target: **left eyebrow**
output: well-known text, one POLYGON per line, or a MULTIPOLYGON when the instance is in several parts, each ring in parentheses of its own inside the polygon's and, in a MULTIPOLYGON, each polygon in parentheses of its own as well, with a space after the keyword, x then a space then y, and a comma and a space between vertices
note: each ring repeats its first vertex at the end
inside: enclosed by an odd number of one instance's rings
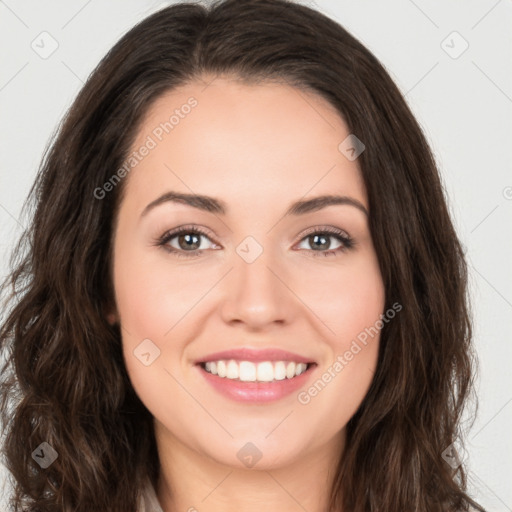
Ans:
POLYGON ((286 213, 286 215, 300 215, 317 211, 329 206, 336 205, 349 205, 361 210, 366 216, 370 216, 365 206, 358 200, 349 196, 329 195, 323 195, 311 199, 299 201, 292 204, 286 213))
MULTIPOLYGON (((188 205, 201 210, 215 214, 226 215, 228 209, 225 202, 213 197, 202 195, 182 193, 169 191, 151 202, 146 206, 141 214, 141 217, 145 216, 149 211, 157 206, 167 202, 174 202, 188 205)), ((336 205, 350 205, 360 210, 367 216, 369 216, 368 212, 364 205, 356 199, 348 196, 330 195, 324 195, 309 199, 297 201, 291 204, 285 214, 295 216, 318 211, 329 206, 336 205)))

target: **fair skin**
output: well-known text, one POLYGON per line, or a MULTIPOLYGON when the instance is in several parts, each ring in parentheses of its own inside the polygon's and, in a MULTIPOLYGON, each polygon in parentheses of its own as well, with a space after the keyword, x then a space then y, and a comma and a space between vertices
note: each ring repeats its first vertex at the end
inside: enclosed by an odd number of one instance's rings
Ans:
POLYGON ((345 427, 366 395, 376 368, 379 338, 374 338, 307 404, 298 401, 298 392, 308 390, 350 345, 359 333, 376 322, 384 310, 384 287, 365 212, 350 204, 336 204, 300 215, 284 214, 293 202, 331 194, 350 197, 369 210, 365 189, 357 160, 350 161, 337 148, 350 132, 332 106, 317 95, 274 83, 243 84, 233 78, 217 77, 169 91, 155 102, 140 126, 133 150, 140 147, 157 126, 192 96, 199 102, 129 173, 114 235, 115 319, 121 323, 125 364, 135 391, 153 416, 161 470, 156 492, 164 512, 195 510, 201 512, 324 511, 333 475, 345 443, 345 427), (241 347, 256 349, 277 348, 299 354, 314 362, 301 389, 275 400, 259 403, 239 402, 219 392, 205 378, 195 361, 210 353, 241 347), (168 191, 212 196, 225 203, 226 214, 205 211, 183 203, 163 202, 140 216, 147 205, 168 191), (201 252, 187 259, 187 244, 177 236, 166 243, 186 257, 177 257, 154 242, 167 231, 192 224, 209 233, 199 237, 201 252), (160 349, 160 355, 147 367, 133 354, 139 344, 147 338, 160 349), (353 248, 342 250, 343 242, 330 233, 316 245, 311 236, 326 227, 342 230, 354 240, 353 248), (264 251, 250 264, 235 250, 250 235, 264 251), (236 455, 248 441, 258 449, 262 457, 250 468, 236 455))

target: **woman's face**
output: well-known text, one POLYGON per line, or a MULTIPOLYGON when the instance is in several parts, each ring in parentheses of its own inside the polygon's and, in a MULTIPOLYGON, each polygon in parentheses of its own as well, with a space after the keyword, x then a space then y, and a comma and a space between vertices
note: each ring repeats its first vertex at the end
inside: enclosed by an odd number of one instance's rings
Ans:
POLYGON ((229 466, 266 468, 284 466, 314 453, 342 448, 345 427, 368 391, 377 363, 379 334, 367 335, 384 312, 384 288, 369 229, 367 197, 355 152, 350 150, 349 130, 334 109, 323 98, 280 84, 259 83, 251 86, 220 77, 210 83, 193 83, 163 95, 149 110, 132 148, 140 158, 125 176, 126 188, 115 231, 114 252, 114 281, 117 318, 121 325, 125 364, 135 391, 154 417, 157 441, 166 446, 181 446, 229 466), (311 201, 322 196, 344 197, 332 203, 311 201), (172 194, 184 194, 188 199, 172 200, 172 194), (183 227, 183 233, 166 235, 183 227))

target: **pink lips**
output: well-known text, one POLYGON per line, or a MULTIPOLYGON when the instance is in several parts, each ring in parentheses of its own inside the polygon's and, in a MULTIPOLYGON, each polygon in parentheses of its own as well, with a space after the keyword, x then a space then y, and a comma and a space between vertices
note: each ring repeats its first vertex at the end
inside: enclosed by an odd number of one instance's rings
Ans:
POLYGON ((296 391, 305 385, 317 364, 312 360, 294 353, 277 349, 267 349, 259 350, 244 348, 213 353, 196 361, 195 366, 203 377, 216 391, 229 398, 238 402, 255 403, 264 403, 278 400, 296 391), (246 382, 220 377, 205 371, 203 362, 225 360, 231 360, 256 362, 267 361, 291 361, 303 363, 310 363, 306 371, 301 374, 290 379, 276 380, 269 382, 246 382))
POLYGON ((265 361, 291 361, 303 363, 310 363, 314 362, 311 358, 307 358, 291 352, 280 350, 282 349, 267 349, 259 350, 247 348, 242 348, 223 351, 210 354, 196 361, 196 364, 212 361, 235 359, 233 360, 258 362, 265 361))

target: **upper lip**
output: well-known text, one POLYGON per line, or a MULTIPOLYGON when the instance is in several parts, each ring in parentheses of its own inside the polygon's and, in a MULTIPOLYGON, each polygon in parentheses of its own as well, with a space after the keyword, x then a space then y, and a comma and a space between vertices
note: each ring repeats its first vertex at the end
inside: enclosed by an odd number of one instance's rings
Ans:
POLYGON ((204 363, 210 361, 228 360, 251 361, 255 362, 268 361, 291 361, 303 363, 312 363, 315 361, 310 358, 294 353, 275 348, 260 349, 246 348, 240 348, 238 349, 232 349, 213 353, 205 356, 195 361, 196 364, 204 363))

